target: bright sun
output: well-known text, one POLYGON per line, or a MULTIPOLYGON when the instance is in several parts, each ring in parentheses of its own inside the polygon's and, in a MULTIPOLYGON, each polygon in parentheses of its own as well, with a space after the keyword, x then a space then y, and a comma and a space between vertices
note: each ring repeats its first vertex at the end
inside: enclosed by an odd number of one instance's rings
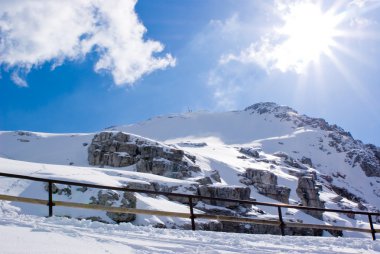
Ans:
POLYGON ((294 66, 296 70, 300 72, 300 68, 302 68, 309 63, 313 62, 317 62, 322 54, 330 55, 330 47, 337 45, 334 39, 339 33, 337 27, 342 20, 341 16, 337 15, 331 11, 323 12, 319 5, 311 3, 300 3, 290 7, 288 12, 282 16, 284 22, 283 26, 277 29, 278 36, 284 36, 285 40, 277 53, 282 56, 283 62, 279 61, 277 66, 285 68, 290 64, 294 66))

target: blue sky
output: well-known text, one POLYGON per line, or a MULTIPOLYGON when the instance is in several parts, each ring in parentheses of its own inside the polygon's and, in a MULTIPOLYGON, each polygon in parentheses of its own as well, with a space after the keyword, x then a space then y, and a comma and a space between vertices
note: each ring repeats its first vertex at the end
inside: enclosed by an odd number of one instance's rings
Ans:
POLYGON ((183 0, 141 0, 137 2, 116 0, 101 3, 92 0, 64 1, 51 1, 47 4, 31 4, 26 0, 0 2, 0 130, 26 130, 48 132, 80 132, 97 131, 109 126, 132 123, 158 115, 200 110, 218 111, 242 109, 256 102, 271 101, 292 107, 302 113, 315 117, 321 117, 344 128, 365 142, 380 145, 380 89, 379 85, 380 33, 380 5, 378 1, 318 1, 183 0), (38 17, 29 13, 41 13, 38 17), (315 20, 310 19, 315 13, 315 20))

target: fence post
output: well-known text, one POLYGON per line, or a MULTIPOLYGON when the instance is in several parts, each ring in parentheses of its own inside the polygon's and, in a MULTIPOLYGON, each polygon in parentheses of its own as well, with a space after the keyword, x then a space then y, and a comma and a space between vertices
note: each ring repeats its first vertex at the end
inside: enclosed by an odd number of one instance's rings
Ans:
POLYGON ((55 204, 53 201, 53 196, 52 198, 53 192, 53 183, 54 182, 50 181, 48 183, 48 191, 49 195, 48 200, 48 204, 47 204, 49 207, 49 216, 50 218, 53 214, 53 207, 55 204))
POLYGON ((278 206, 278 214, 280 223, 279 227, 280 225, 281 235, 283 236, 285 235, 284 231, 284 227, 285 225, 283 221, 281 208, 282 207, 278 206))
POLYGON ((376 240, 376 236, 375 233, 376 233, 374 228, 371 214, 368 214, 369 224, 370 224, 371 232, 373 240, 376 240))
POLYGON ((193 208, 193 201, 191 196, 189 196, 189 200, 190 212, 190 216, 192 228, 193 232, 195 229, 195 218, 193 208))

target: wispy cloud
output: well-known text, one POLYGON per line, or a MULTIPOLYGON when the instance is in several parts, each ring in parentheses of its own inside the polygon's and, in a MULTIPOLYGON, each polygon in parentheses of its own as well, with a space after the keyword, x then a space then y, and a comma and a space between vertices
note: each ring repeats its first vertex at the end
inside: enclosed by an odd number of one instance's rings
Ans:
POLYGON ((257 65, 269 73, 273 71, 290 72, 301 74, 305 72, 309 64, 313 62, 318 62, 319 58, 322 54, 329 56, 333 48, 340 47, 336 40, 340 37, 350 37, 355 33, 363 35, 360 30, 376 23, 372 20, 362 16, 362 14, 375 8, 379 7, 380 1, 360 0, 355 0, 351 2, 337 1, 326 11, 321 6, 321 1, 312 1, 276 0, 273 6, 273 18, 280 20, 279 24, 275 25, 265 33, 261 35, 260 39, 254 41, 247 47, 242 49, 238 52, 227 53, 221 56, 219 63, 221 65, 233 62, 237 62, 245 64, 253 64, 257 65), (345 25, 345 29, 340 28, 345 25))
POLYGON ((137 0, 69 0, 65 1, 55 0, 5 0, 0 2, 0 64, 5 70, 13 72, 11 76, 14 82, 22 87, 27 85, 23 77, 32 69, 49 62, 53 69, 67 61, 82 59, 92 52, 97 52, 98 59, 94 67, 95 72, 105 71, 111 73, 116 85, 132 84, 144 75, 156 70, 174 66, 177 61, 169 54, 156 56, 163 51, 164 47, 160 42, 143 38, 147 30, 138 17, 134 9, 137 0))

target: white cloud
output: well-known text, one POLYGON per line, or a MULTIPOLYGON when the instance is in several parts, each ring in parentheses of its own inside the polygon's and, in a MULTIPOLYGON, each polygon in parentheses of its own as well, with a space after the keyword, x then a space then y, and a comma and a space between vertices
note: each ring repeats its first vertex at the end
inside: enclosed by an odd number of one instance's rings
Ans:
MULTIPOLYGON (((243 50, 237 55, 231 54, 222 55, 219 61, 219 64, 222 65, 226 64, 230 62, 235 61, 245 64, 254 63, 260 66, 260 67, 269 71, 270 66, 277 66, 276 62, 278 61, 278 56, 280 53, 280 49, 272 44, 271 40, 267 37, 262 37, 259 41, 254 43, 250 44, 250 46, 243 50)), ((285 70, 279 63, 277 68, 285 70)))
POLYGON ((88 53, 96 51, 99 58, 93 69, 98 72, 104 70, 111 73, 116 85, 131 84, 146 74, 158 69, 164 69, 175 64, 175 59, 169 54, 159 56, 155 54, 162 52, 164 48, 161 42, 144 39, 146 29, 139 19, 134 9, 137 0, 68 0, 64 1, 58 0, 10 0, 8 1, 0 1, 0 64, 5 69, 13 72, 12 79, 18 85, 26 85, 25 80, 19 75, 27 73, 32 69, 46 63, 52 64, 52 68, 61 65, 64 61, 83 59, 88 53))

